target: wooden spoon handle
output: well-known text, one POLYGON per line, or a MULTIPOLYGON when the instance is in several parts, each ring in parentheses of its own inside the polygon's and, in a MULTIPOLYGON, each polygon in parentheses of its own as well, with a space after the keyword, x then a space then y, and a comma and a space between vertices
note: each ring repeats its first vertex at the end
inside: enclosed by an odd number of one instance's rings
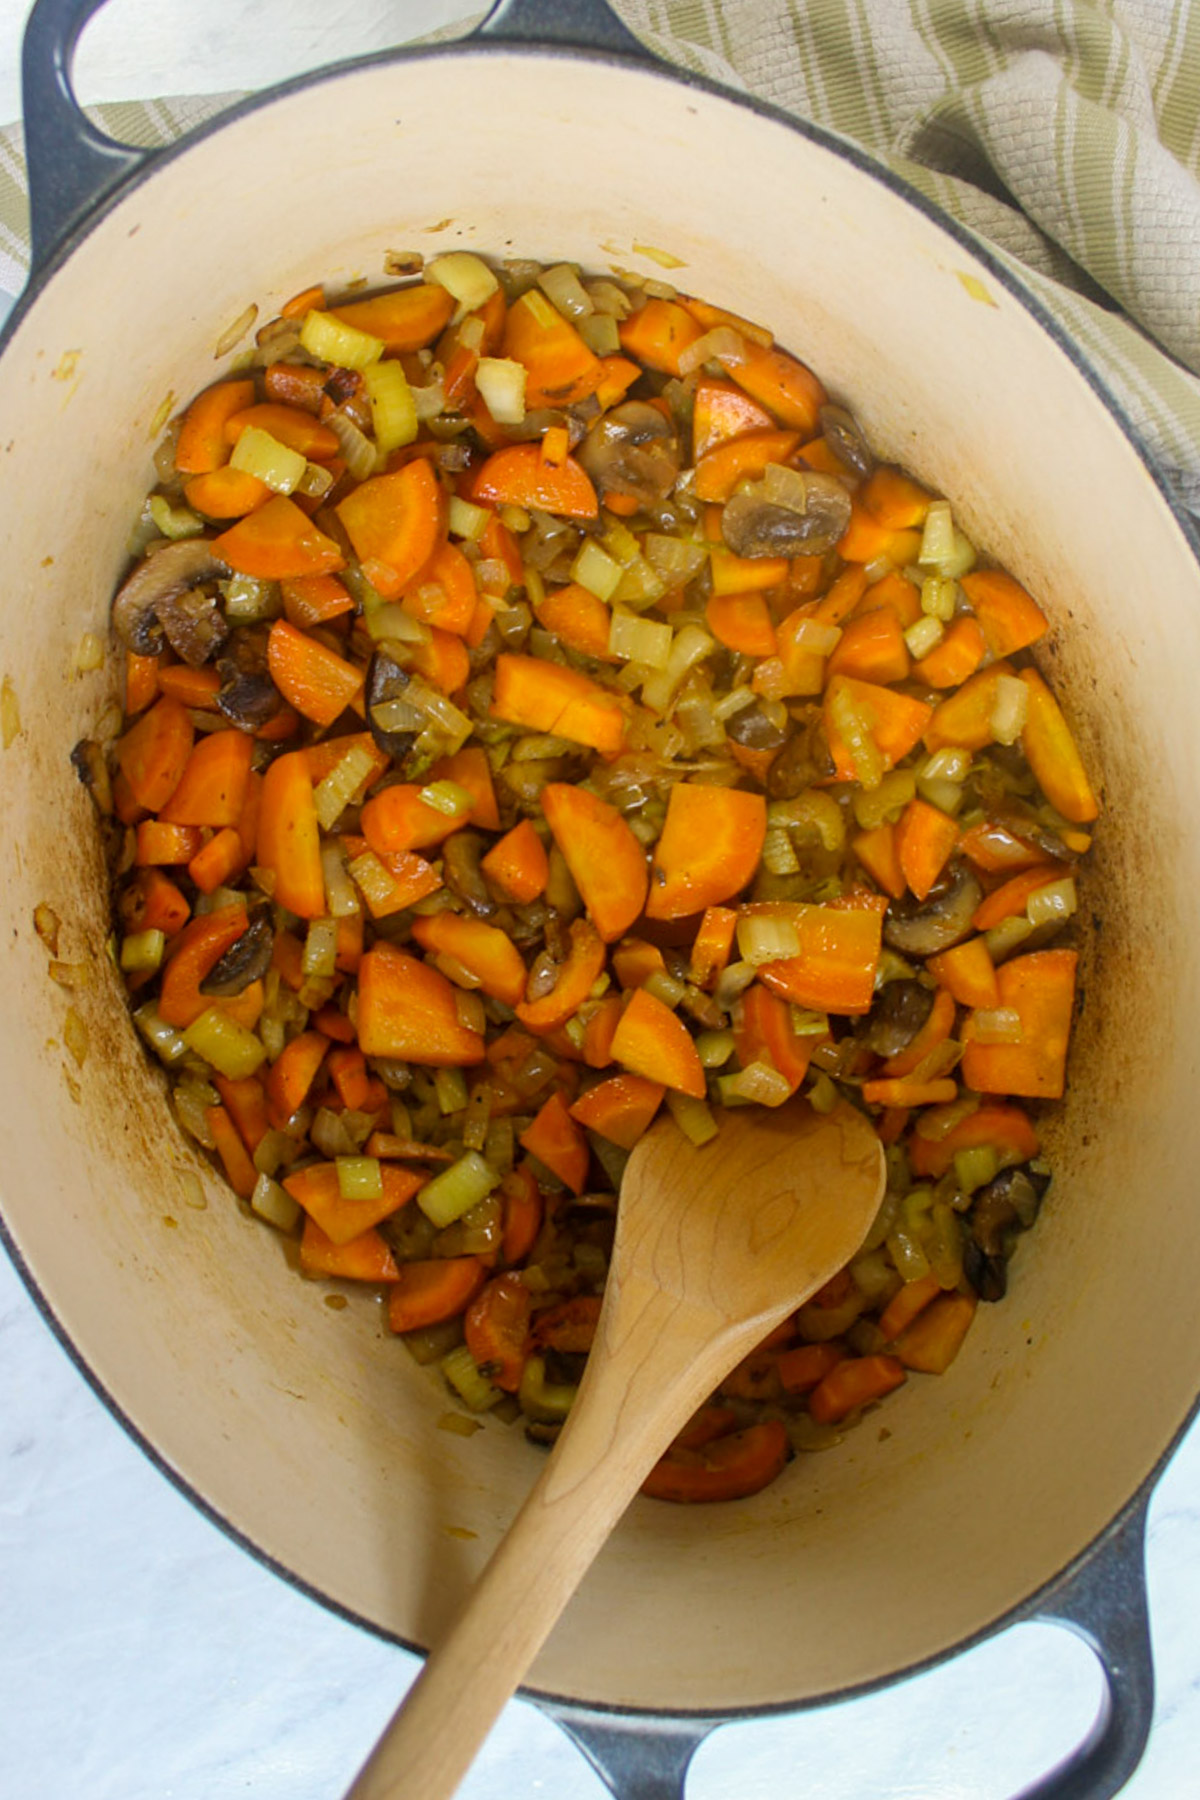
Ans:
POLYGON ((441 1643, 437 1646, 348 1793, 350 1800, 449 1800, 500 1712, 524 1676, 583 1576, 649 1471, 681 1425, 756 1335, 754 1326, 714 1336, 714 1318, 649 1285, 622 1293, 620 1306, 608 1308, 607 1355, 591 1358, 574 1407, 541 1476, 441 1643))

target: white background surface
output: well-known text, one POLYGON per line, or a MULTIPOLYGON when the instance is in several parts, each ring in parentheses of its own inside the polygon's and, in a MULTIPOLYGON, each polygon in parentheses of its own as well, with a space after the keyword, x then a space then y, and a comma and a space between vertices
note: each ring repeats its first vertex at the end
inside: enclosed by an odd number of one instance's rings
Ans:
MULTIPOLYGON (((336 1800, 416 1669, 415 1659, 327 1614, 231 1544, 156 1472, 99 1404, 45 1326, 7 1261, 0 1263, 0 1800, 336 1800)), ((887 1692, 820 1713, 724 1727, 699 1751, 688 1786, 688 1800, 1005 1800, 1065 1753, 1089 1725, 1102 1689, 1092 1656, 1068 1633, 1028 1625, 887 1692)), ((224 91, 260 85, 333 59, 399 43, 479 10, 456 0, 270 0, 111 0, 81 46, 77 85, 85 101, 224 91)), ((1182 1445, 1153 1498, 1148 1563, 1159 1695, 1151 1747, 1126 1800, 1182 1800, 1200 1790, 1195 1754, 1200 1738, 1200 1427, 1182 1445)), ((601 1782, 530 1704, 511 1705, 462 1791, 464 1800, 602 1800, 601 1782)), ((18 63, 26 0, 0 0, 0 123, 20 114, 18 63)), ((797 1630, 820 1630, 820 1621, 797 1616, 797 1630)))

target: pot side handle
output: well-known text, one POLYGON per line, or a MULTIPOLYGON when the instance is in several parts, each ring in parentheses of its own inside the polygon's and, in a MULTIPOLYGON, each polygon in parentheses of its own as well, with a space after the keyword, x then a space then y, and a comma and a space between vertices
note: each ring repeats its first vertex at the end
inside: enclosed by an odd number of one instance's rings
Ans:
POLYGON ((580 1710, 559 1703, 539 1701, 540 1708, 580 1750, 616 1800, 684 1800, 687 1774, 692 1758, 715 1725, 723 1722, 717 1719, 662 1719, 633 1716, 628 1719, 580 1710))
POLYGON ((658 66, 658 60, 628 29, 606 0, 497 0, 474 34, 486 39, 541 46, 561 46, 624 55, 658 66))
POLYGON ((100 200, 154 154, 118 142, 97 129, 81 110, 70 82, 71 63, 81 32, 104 0, 35 0, 25 29, 22 54, 23 121, 31 219, 32 273, 40 272, 67 235, 100 200))

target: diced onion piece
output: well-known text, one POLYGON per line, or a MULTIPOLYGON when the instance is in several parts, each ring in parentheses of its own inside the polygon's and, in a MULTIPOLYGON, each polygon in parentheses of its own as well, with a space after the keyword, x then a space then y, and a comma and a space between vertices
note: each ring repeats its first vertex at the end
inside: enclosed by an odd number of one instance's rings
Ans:
POLYGON ((188 1054, 188 1048, 181 1031, 161 1020, 154 1002, 148 1002, 136 1010, 132 1016, 138 1030, 163 1063, 169 1066, 182 1062, 188 1054))
POLYGON ((984 1043, 999 1044, 1020 1042, 1023 1034, 1020 1014, 1015 1009, 1001 1008, 977 1009, 972 1015, 972 1034, 975 1040, 984 1043))
POLYGON ((623 568, 620 581, 612 597, 613 602, 641 610, 651 605, 666 592, 666 582, 646 559, 638 555, 623 568))
POLYGON ((798 622, 792 634, 794 643, 797 649, 819 656, 828 656, 836 646, 843 634, 840 627, 811 618, 805 618, 798 622))
POLYGON ((673 1010, 677 1008, 687 993, 686 983, 671 975, 665 970, 653 970, 641 984, 647 992, 673 1010))
POLYGON ((352 370, 364 371, 383 356, 385 346, 382 340, 340 320, 327 311, 311 310, 305 317, 301 327, 299 340, 302 347, 317 360, 352 370))
POLYGON ((500 520, 510 531, 519 536, 530 530, 533 522, 528 512, 523 508, 510 504, 505 504, 500 509, 500 520))
POLYGON ((745 992, 757 977, 757 966, 749 961, 740 960, 728 965, 718 978, 714 994, 715 1002, 720 1009, 728 1011, 739 996, 745 992))
POLYGON ((370 910, 375 913, 388 910, 397 892, 397 884, 390 873, 373 851, 365 850, 348 863, 348 873, 367 903, 370 910))
POLYGON ((314 790, 314 801, 318 822, 323 831, 329 831, 362 786, 375 771, 376 763, 374 756, 365 746, 358 744, 348 748, 314 790))
POLYGON ((464 1028, 475 1032, 482 1036, 486 1034, 488 1023, 487 1014, 481 996, 458 988, 455 993, 455 1010, 458 1021, 464 1028))
POLYGON ((496 1171, 478 1152, 468 1151, 448 1168, 432 1178, 416 1195, 417 1204, 434 1225, 440 1229, 454 1222, 495 1188, 500 1178, 496 1171))
POLYGON ((696 1049, 702 1065, 706 1069, 723 1067, 733 1055, 736 1047, 733 1033, 729 1030, 713 1030, 699 1033, 695 1040, 696 1049))
MULTIPOLYGON (((440 1369, 447 1382, 465 1406, 473 1413, 487 1412, 503 1399, 503 1393, 482 1374, 469 1349, 464 1344, 456 1347, 440 1359, 440 1369)), ((474 1425, 475 1421, 463 1421, 474 1425)))
POLYGON ((393 641, 398 644, 425 644, 431 642, 431 629, 427 624, 404 611, 398 604, 383 601, 376 595, 364 601, 363 618, 369 635, 374 642, 393 641))
POLYGON ((769 826, 764 841, 761 860, 764 868, 772 875, 783 876, 795 874, 799 871, 800 865, 796 850, 786 829, 769 826))
POLYGON ((870 731, 866 720, 845 686, 833 684, 829 699, 831 718, 836 731, 846 746, 858 780, 863 788, 869 790, 879 787, 885 773, 883 757, 870 731))
POLYGON ((439 1112, 445 1117, 463 1110, 467 1106, 469 1095, 465 1076, 461 1069, 453 1067, 439 1067, 434 1072, 434 1083, 439 1112))
POLYGON ((309 1130, 309 1137, 314 1147, 327 1158, 334 1160, 341 1156, 353 1156, 358 1148, 348 1130, 341 1115, 324 1106, 317 1111, 309 1130))
POLYGON ((571 566, 571 578, 602 601, 609 601, 622 580, 622 566, 591 538, 584 541, 571 566))
POLYGON ((576 321, 576 328, 589 349, 596 355, 601 357, 620 353, 619 325, 616 317, 606 313, 595 311, 576 321))
POLYGON ((974 546, 966 536, 956 527, 953 532, 953 546, 950 553, 942 559, 939 565, 939 574, 958 580, 975 566, 977 556, 974 546))
POLYGON ((266 1174, 260 1172, 251 1195, 249 1203, 255 1214, 281 1231, 288 1232, 294 1230, 302 1211, 299 1204, 285 1188, 266 1174))
POLYGON ((236 573, 229 581, 219 584, 226 620, 232 624, 257 623, 279 615, 281 608, 278 584, 271 581, 236 573))
POLYGON ((911 655, 918 660, 930 654, 941 643, 946 631, 941 619, 930 614, 924 614, 904 632, 904 641, 911 655))
POLYGON ((457 495, 453 495, 448 503, 447 518, 449 536, 476 543, 486 531, 491 514, 488 509, 468 501, 457 495))
POLYGON ((718 1133, 719 1127, 706 1101, 695 1096, 685 1094, 677 1090, 669 1089, 666 1097, 669 1110, 676 1124, 691 1144, 699 1147, 711 1141, 718 1133))
POLYGON ((708 559, 707 547, 688 539, 647 531, 642 541, 642 550, 648 562, 665 581, 672 585, 684 585, 704 568, 708 559))
POLYGON ((589 316, 594 310, 594 302, 582 285, 577 269, 569 263, 561 263, 541 270, 536 283, 561 314, 574 321, 589 316))
POLYGON ((956 1184, 967 1194, 973 1193, 993 1180, 998 1171, 999 1161, 995 1148, 990 1145, 977 1145, 955 1152, 953 1162, 956 1184))
POLYGON ((194 512, 184 507, 173 507, 164 495, 152 495, 147 502, 147 508, 157 530, 165 537, 174 541, 199 535, 204 529, 204 523, 194 512))
POLYGON ((472 794, 459 784, 449 779, 443 779, 430 784, 420 790, 420 801, 448 818, 457 820, 464 818, 471 810, 474 803, 472 794))
POLYGON ((724 721, 755 702, 756 696, 752 688, 746 685, 741 685, 730 690, 728 694, 720 697, 714 701, 714 713, 719 720, 724 721))
POLYGON ((282 443, 270 433, 258 426, 248 426, 241 432, 230 456, 230 466, 261 481, 276 493, 292 494, 304 477, 307 461, 303 454, 282 443))
POLYGON ((1015 915, 1004 920, 984 933, 985 940, 992 963, 997 963, 1008 957, 1023 944, 1035 928, 1027 916, 1015 915))
POLYGON ((1015 744, 1025 726, 1027 718, 1029 690, 1025 684, 1016 677, 1000 674, 996 680, 995 694, 990 721, 990 730, 996 742, 1006 745, 1015 744))
POLYGON ((925 518, 918 560, 920 564, 941 569, 942 564, 954 554, 954 527, 950 504, 944 500, 936 500, 931 503, 925 518))
POLYGON ((795 925, 788 919, 769 915, 750 913, 739 917, 736 929, 737 944, 742 960, 756 969, 765 964, 798 956, 801 952, 801 942, 795 925))
POLYGON ((401 363, 397 358, 375 362, 363 371, 363 378, 371 408, 373 433, 378 451, 389 453, 413 442, 417 436, 419 423, 413 394, 401 363))
POLYGON ((306 934, 301 966, 305 976, 332 980, 336 972, 336 961, 338 945, 338 934, 336 921, 331 918, 311 921, 306 934))
POLYGON ((492 419, 501 424, 519 424, 524 420, 526 412, 525 396, 527 372, 524 366, 512 358, 479 358, 476 373, 476 386, 492 419))
POLYGON ((74 669, 80 673, 92 672, 102 667, 106 656, 106 649, 104 641, 97 633, 86 632, 81 635, 76 647, 74 659, 74 669))
POLYGON ((424 385, 411 388, 414 408, 419 422, 435 419, 445 411, 445 392, 443 382, 436 381, 424 385))
POLYGON ((161 929, 151 929, 126 936, 122 941, 120 953, 120 968, 127 973, 141 972, 150 973, 157 971, 161 964, 166 942, 165 935, 161 929))
POLYGON ((678 359, 679 373, 683 378, 709 361, 718 361, 728 366, 740 365, 748 359, 745 341, 740 332, 729 326, 718 326, 706 333, 680 352, 678 359))
POLYGON ((456 318, 475 311, 485 303, 500 285, 495 273, 481 258, 469 252, 448 252, 427 263, 424 271, 425 279, 446 289, 458 303, 456 318))
POLYGON ((953 619, 956 610, 958 589, 954 580, 936 574, 927 576, 921 582, 921 606, 923 614, 933 617, 945 623, 953 619))
POLYGON ((793 1090, 789 1081, 768 1063, 753 1062, 736 1074, 717 1077, 718 1093, 723 1104, 755 1103, 772 1107, 784 1104, 791 1096, 793 1090))
POLYGON ((924 800, 953 817, 957 815, 964 802, 964 790, 958 783, 945 779, 927 777, 922 774, 917 781, 918 792, 924 800))
POLYGON ((652 711, 664 716, 668 711, 672 701, 689 670, 706 657, 716 648, 715 640, 696 624, 684 624, 675 634, 667 666, 657 678, 643 685, 642 695, 643 703, 652 711))
POLYGON ((267 1052, 260 1039, 226 1014, 214 1007, 206 1010, 182 1033, 187 1047, 227 1079, 236 1080, 254 1074, 265 1059, 267 1052))
POLYGON ((362 1156, 338 1156, 335 1160, 339 1193, 342 1199, 350 1201, 360 1200, 364 1201, 377 1200, 383 1197, 383 1186, 381 1165, 377 1158, 362 1156))
POLYGON ((611 614, 608 646, 609 654, 654 670, 665 670, 669 662, 673 637, 671 626, 667 623, 650 620, 617 607, 611 614))
POLYGON ((1030 895, 1026 908, 1026 916, 1034 926, 1055 922, 1060 923, 1071 917, 1077 910, 1078 902, 1075 880, 1068 876, 1039 888, 1030 895))
POLYGON ((807 510, 809 484, 803 471, 784 464, 769 463, 763 471, 763 497, 766 502, 802 514, 807 510))
POLYGON ((920 768, 918 780, 944 780, 959 784, 965 781, 970 769, 972 759, 970 753, 961 747, 948 746, 938 750, 927 758, 920 768))
POLYGON ((911 768, 887 771, 880 782, 873 790, 857 792, 853 795, 852 805, 856 822, 862 830, 871 830, 889 818, 897 818, 916 793, 916 774, 911 768))

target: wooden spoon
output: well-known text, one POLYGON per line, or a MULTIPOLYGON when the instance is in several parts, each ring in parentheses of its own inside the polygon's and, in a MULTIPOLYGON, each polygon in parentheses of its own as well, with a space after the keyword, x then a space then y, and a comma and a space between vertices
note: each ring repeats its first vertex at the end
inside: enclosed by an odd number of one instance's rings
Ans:
POLYGON ((748 1108, 729 1114, 715 1140, 697 1150, 666 1117, 643 1138, 630 1158, 621 1190, 615 1245, 595 1342, 572 1411, 533 1490, 351 1788, 348 1800, 448 1800, 616 1522, 674 1436, 734 1365, 856 1253, 875 1216, 885 1184, 883 1150, 867 1119, 845 1104, 823 1117, 798 1100, 778 1109, 748 1108))

